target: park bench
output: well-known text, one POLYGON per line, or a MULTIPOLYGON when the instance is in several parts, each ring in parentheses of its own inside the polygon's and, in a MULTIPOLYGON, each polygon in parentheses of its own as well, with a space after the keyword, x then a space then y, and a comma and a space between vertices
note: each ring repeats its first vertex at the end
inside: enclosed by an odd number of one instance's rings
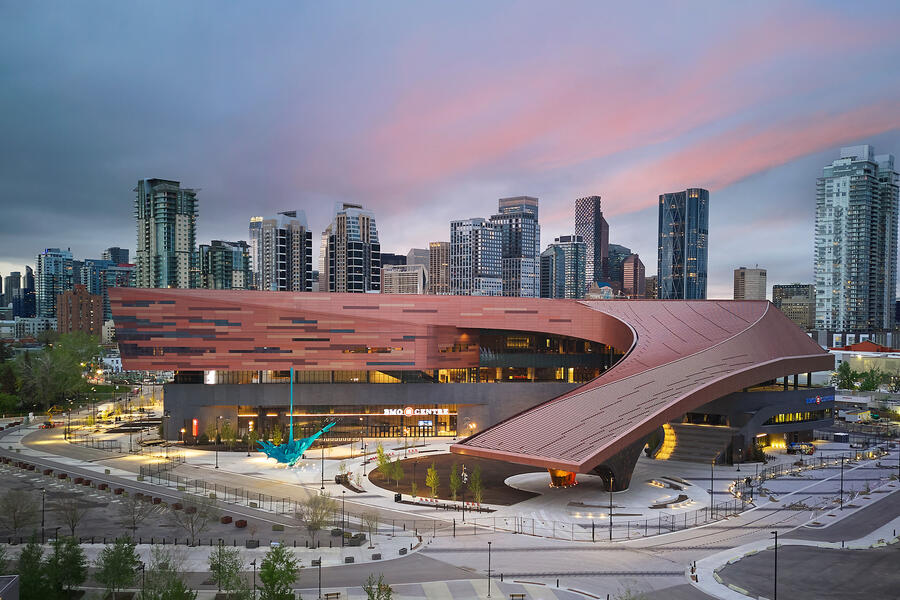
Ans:
POLYGON ((510 593, 509 596, 509 600, 525 600, 526 596, 524 593, 510 593))
POLYGON ((339 600, 341 596, 341 592, 326 592, 324 595, 324 599, 327 600, 339 600))

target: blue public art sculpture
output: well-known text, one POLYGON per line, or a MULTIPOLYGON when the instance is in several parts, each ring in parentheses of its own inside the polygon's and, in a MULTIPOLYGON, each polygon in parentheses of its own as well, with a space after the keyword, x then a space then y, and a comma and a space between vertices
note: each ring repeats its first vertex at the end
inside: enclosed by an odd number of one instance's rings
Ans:
POLYGON ((263 453, 281 463, 293 466, 322 434, 326 432, 334 426, 336 422, 332 422, 328 424, 315 434, 311 436, 297 440, 293 439, 293 368, 290 369, 290 416, 289 437, 287 442, 277 445, 267 441, 256 441, 263 453))
POLYGON ((264 441, 256 441, 260 446, 260 450, 269 457, 274 458, 277 462, 293 466, 322 434, 326 432, 335 425, 335 422, 331 422, 314 435, 296 440, 290 439, 286 442, 276 446, 272 442, 264 441))

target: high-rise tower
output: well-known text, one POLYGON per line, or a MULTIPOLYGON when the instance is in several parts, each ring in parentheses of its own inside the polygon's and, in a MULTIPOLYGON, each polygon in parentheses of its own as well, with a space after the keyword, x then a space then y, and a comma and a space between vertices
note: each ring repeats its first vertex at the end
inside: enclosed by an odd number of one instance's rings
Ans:
POLYGON ((278 291, 313 291, 312 233, 309 229, 304 210, 282 212, 271 218, 255 217, 251 218, 249 230, 251 243, 249 247, 251 267, 254 271, 252 278, 257 288, 261 290, 278 291))
POLYGON ((137 287, 158 288, 183 288, 196 287, 195 274, 196 270, 196 222, 198 211, 198 203, 195 189, 180 188, 180 182, 160 179, 145 179, 139 181, 135 190, 135 215, 137 220, 136 283, 137 287))
POLYGON ((335 292, 353 292, 362 293, 381 290, 381 271, 380 246, 374 213, 358 204, 342 203, 336 206, 333 220, 322 234, 322 245, 325 255, 322 264, 327 273, 328 291, 335 292))
POLYGON ((538 198, 523 196, 499 199, 498 214, 493 215, 490 220, 499 231, 501 239, 501 266, 502 292, 503 296, 524 297, 540 297, 540 226, 538 220, 538 198))
POLYGON ((575 204, 575 234, 582 237, 586 245, 587 252, 586 259, 586 289, 590 289, 591 284, 602 281, 606 281, 608 277, 609 225, 603 216, 600 196, 589 196, 576 199, 575 204))
POLYGON ((705 299, 707 294, 708 232, 708 217, 709 191, 699 188, 690 188, 684 191, 659 195, 658 299, 705 299))
POLYGON ((450 232, 450 294, 458 295, 501 296, 503 292, 503 282, 501 272, 501 259, 502 253, 501 234, 497 226, 482 217, 452 221, 450 232))
POLYGON ((840 158, 823 168, 823 176, 817 179, 816 192, 815 259, 816 283, 816 328, 840 331, 867 331, 891 329, 894 323, 894 305, 897 265, 898 205, 898 174, 894 169, 894 156, 889 154, 876 156, 871 145, 841 148, 840 158))

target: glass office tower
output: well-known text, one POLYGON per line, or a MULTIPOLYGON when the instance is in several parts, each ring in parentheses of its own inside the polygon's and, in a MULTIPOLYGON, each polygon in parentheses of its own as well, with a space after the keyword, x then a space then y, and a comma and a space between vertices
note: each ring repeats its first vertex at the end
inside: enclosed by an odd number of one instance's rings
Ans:
POLYGON ((708 215, 709 191, 699 188, 690 188, 684 191, 659 195, 658 294, 658 299, 705 299, 707 295, 708 241, 708 215))

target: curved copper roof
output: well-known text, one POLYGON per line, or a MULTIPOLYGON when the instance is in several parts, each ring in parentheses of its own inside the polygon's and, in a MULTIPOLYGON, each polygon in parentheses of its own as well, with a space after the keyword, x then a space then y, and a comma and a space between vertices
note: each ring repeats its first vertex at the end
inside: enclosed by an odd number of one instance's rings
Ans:
MULTIPOLYGON (((790 374, 833 369, 833 358, 768 302, 764 301, 585 301, 580 304, 627 325, 633 334, 630 352, 602 376, 576 390, 521 413, 450 447, 452 452, 576 472, 589 472, 661 425, 720 397, 764 381, 790 374)), ((581 337, 592 338, 588 322, 581 337)))
POLYGON ((482 329, 504 329, 570 336, 607 344, 628 354, 598 378, 569 393, 517 415, 451 447, 452 452, 587 473, 666 422, 726 394, 787 374, 833 369, 833 358, 766 301, 668 301, 646 300, 586 301, 491 297, 306 293, 164 289, 111 288, 109 294, 125 369, 136 370, 378 369, 387 367, 392 370, 477 367, 479 350, 471 348, 469 333, 482 329), (355 348, 382 347, 390 352, 377 354, 357 353, 355 348))

